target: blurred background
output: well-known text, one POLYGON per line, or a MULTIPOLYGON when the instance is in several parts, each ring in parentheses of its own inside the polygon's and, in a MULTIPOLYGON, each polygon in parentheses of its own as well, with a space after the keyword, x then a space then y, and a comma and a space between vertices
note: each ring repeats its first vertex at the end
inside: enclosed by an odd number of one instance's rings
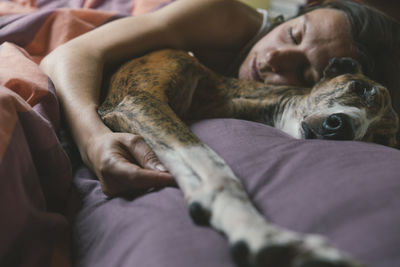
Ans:
MULTIPOLYGON (((300 6, 308 3, 315 2, 322 2, 325 0, 239 0, 248 4, 253 7, 258 8, 268 9, 273 17, 282 13, 286 19, 296 14, 300 6)), ((386 13, 391 16, 400 21, 400 0, 355 0, 353 1, 364 2, 386 13)))
POLYGON ((258 8, 268 9, 269 8, 269 4, 270 0, 238 0, 245 3, 253 7, 258 8))
POLYGON ((271 13, 272 16, 282 14, 286 18, 290 17, 296 14, 299 6, 304 4, 308 1, 306 0, 239 0, 253 7, 258 8, 268 9, 271 13))

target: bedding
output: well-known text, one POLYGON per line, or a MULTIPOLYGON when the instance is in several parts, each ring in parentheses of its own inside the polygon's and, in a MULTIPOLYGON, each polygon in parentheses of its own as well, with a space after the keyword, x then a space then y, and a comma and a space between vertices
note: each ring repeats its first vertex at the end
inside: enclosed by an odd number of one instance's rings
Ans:
MULTIPOLYGON (((195 134, 223 157, 241 179, 255 204, 265 216, 278 225, 301 232, 322 234, 338 247, 375 267, 400 267, 400 210, 399 151, 378 145, 358 142, 349 142, 306 140, 296 140, 273 128, 253 122, 230 119, 213 119, 195 123, 192 128, 195 134)), ((87 169, 83 167, 76 172, 75 183, 82 198, 81 208, 75 219, 75 254, 76 266, 105 266, 187 267, 233 267, 226 241, 223 236, 208 228, 194 225, 187 214, 182 193, 177 188, 167 188, 131 198, 116 198, 109 200, 102 194, 99 183, 87 169)))
MULTIPOLYGON (((99 183, 91 172, 81 163, 75 168, 76 157, 67 156, 59 138, 62 113, 52 83, 38 67, 40 60, 57 46, 81 34, 110 21, 125 16, 151 12, 173 1, 168 0, 15 0, 0 2, 0 209, 2 216, 0 223, 0 266, 58 266, 119 266, 170 267, 191 266, 233 266, 225 240, 221 235, 210 229, 194 225, 188 217, 180 191, 175 188, 166 188, 127 198, 107 198, 101 191, 99 183)), ((306 140, 294 140, 278 130, 257 123, 230 119, 215 119, 198 122, 192 125, 192 130, 223 157, 241 179, 258 208, 274 223, 297 231, 323 234, 335 245, 375 267, 400 267, 400 150, 367 143, 306 140)))

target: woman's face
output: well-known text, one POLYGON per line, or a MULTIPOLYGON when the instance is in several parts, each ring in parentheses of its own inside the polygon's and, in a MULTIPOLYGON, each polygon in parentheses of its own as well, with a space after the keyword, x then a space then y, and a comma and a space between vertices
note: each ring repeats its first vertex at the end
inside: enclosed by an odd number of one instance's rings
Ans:
POLYGON ((322 76, 323 71, 332 57, 355 57, 357 49, 353 46, 350 31, 350 26, 345 14, 337 10, 325 8, 312 11, 288 21, 278 26, 256 43, 249 53, 239 69, 239 78, 249 80, 258 80, 270 84, 278 84, 307 86, 315 84, 322 76))

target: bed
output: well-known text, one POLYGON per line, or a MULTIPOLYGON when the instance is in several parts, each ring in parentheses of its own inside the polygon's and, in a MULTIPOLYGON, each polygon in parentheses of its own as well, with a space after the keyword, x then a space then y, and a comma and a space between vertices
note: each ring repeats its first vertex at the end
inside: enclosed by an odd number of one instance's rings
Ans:
MULTIPOLYGON (((38 68, 39 61, 54 48, 72 38, 117 18, 153 11, 171 2, 167 0, 16 0, 0 2, 0 209, 2 217, 0 221, 0 266, 13 267, 67 267, 71 266, 88 267, 126 267, 131 266, 154 267, 234 267, 224 237, 210 229, 194 225, 187 214, 181 191, 176 188, 166 188, 127 198, 107 198, 101 191, 99 183, 92 172, 81 163, 74 153, 65 153, 70 149, 61 141, 62 112, 50 80, 38 68)), ((191 127, 195 134, 223 157, 241 179, 258 209, 275 224, 301 232, 323 234, 336 246, 374 267, 400 267, 400 151, 380 145, 349 141, 345 142, 309 140, 296 140, 273 128, 253 122, 231 119, 211 119, 194 123, 191 127)))

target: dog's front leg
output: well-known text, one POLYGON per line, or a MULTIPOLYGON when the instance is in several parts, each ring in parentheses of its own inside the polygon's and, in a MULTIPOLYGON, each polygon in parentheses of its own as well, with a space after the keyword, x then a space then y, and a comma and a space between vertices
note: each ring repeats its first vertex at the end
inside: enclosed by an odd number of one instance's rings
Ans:
POLYGON ((127 96, 111 111, 102 114, 102 119, 113 131, 133 132, 141 135, 154 151, 162 162, 174 176, 183 192, 189 208, 190 214, 196 223, 203 224, 208 224, 226 235, 232 245, 237 244, 234 248, 235 252, 239 254, 238 258, 244 258, 244 244, 253 252, 264 246, 265 240, 264 236, 269 236, 271 228, 252 205, 241 183, 222 159, 207 146, 199 141, 169 107, 166 103, 159 100, 143 90, 134 96, 127 96))
MULTIPOLYGON (((238 264, 242 266, 292 266, 298 261, 298 266, 308 266, 310 258, 330 264, 342 258, 336 250, 324 246, 321 239, 308 237, 304 239, 296 234, 269 224, 259 212, 253 206, 240 182, 222 159, 207 146, 199 141, 169 107, 169 105, 144 91, 135 96, 126 96, 114 109, 102 114, 102 118, 109 127, 115 131, 134 132, 142 136, 173 175, 183 192, 188 205, 190 214, 196 223, 207 224, 226 235, 232 247, 233 256, 238 264)), ((351 266, 349 265, 321 265, 315 266, 351 266)))

